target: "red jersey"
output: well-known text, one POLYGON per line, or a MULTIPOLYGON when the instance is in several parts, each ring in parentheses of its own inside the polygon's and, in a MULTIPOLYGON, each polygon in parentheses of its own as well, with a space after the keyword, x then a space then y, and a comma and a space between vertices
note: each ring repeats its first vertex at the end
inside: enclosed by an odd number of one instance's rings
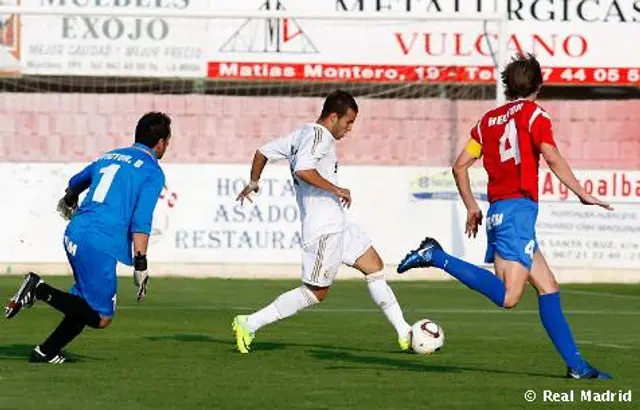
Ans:
POLYGON ((533 101, 520 99, 510 102, 487 112, 471 130, 471 137, 481 146, 477 157, 483 156, 483 165, 489 177, 487 192, 490 202, 505 199, 526 197, 538 202, 538 175, 541 144, 544 142, 556 146, 553 136, 552 127, 549 115, 533 101))

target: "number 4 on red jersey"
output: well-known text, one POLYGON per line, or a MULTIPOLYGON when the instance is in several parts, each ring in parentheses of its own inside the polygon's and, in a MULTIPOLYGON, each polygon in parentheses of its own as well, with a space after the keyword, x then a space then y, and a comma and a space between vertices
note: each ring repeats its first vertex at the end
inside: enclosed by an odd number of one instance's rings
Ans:
POLYGON ((487 112, 471 130, 471 138, 465 150, 477 158, 483 157, 483 165, 489 176, 488 193, 490 203, 501 199, 520 198, 525 197, 537 201, 538 197, 538 174, 541 143, 546 143, 555 146, 550 118, 546 112, 533 101, 523 99, 510 102, 487 112))

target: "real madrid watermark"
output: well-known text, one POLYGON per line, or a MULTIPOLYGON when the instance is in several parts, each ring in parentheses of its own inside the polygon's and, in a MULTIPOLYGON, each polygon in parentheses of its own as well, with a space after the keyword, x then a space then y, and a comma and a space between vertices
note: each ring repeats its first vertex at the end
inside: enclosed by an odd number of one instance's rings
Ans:
POLYGON ((616 402, 633 402, 633 394, 632 390, 625 390, 621 389, 617 390, 578 389, 558 390, 548 390, 550 389, 534 390, 525 390, 523 395, 525 402, 601 402, 605 403, 616 402))

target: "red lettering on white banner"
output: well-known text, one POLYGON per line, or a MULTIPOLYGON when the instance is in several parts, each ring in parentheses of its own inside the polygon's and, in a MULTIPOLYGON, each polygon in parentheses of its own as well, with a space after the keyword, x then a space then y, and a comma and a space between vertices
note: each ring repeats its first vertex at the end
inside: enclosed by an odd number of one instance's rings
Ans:
MULTIPOLYGON (((458 57, 476 57, 480 56, 489 57, 499 49, 499 37, 493 33, 486 33, 474 34, 461 32, 447 33, 425 32, 421 33, 415 32, 408 33, 396 32, 392 34, 403 56, 422 53, 431 56, 437 56, 448 55, 458 57)), ((514 33, 507 38, 507 48, 510 53, 519 53, 532 52, 541 58, 561 56, 575 59, 583 57, 589 52, 589 45, 587 40, 583 35, 577 34, 562 35, 555 33, 520 35, 514 33)))
MULTIPOLYGON (((493 66, 448 66, 426 65, 377 65, 355 64, 303 63, 218 62, 208 62, 208 77, 215 79, 250 80, 279 80, 324 81, 341 80, 378 83, 393 82, 416 82, 495 84, 497 72, 493 66)), ((547 84, 622 85, 640 86, 640 68, 591 67, 543 67, 543 79, 547 84)))

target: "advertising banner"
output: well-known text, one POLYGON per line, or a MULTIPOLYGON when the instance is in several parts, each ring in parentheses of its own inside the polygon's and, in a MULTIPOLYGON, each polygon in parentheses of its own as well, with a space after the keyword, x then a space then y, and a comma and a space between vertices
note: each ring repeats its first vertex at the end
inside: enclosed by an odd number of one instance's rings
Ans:
MULTIPOLYGON (((608 211, 598 207, 581 205, 575 196, 548 170, 540 170, 539 210, 536 228, 539 245, 551 265, 563 267, 614 268, 637 269, 640 261, 640 243, 637 239, 640 232, 640 210, 637 205, 640 201, 640 172, 607 170, 595 171, 578 171, 577 176, 586 191, 612 204, 614 211, 608 211)), ((474 241, 462 236, 466 219, 466 210, 460 200, 450 170, 430 169, 419 173, 412 183, 411 195, 416 203, 421 203, 422 211, 416 208, 415 212, 427 213, 433 201, 450 201, 452 209, 451 215, 451 225, 456 227, 450 240, 454 255, 463 255, 479 264, 483 260, 486 243, 485 226, 474 241)), ((488 209, 486 190, 487 175, 482 168, 474 168, 472 174, 472 188, 485 215, 488 209)))
MULTIPOLYGON (((209 21, 201 19, 189 20, 176 18, 107 16, 45 16, 21 16, 21 57, 22 73, 29 74, 152 77, 202 77, 206 75, 205 58, 209 21)), ((201 11, 209 9, 209 2, 204 0, 141 1, 137 0, 81 1, 57 0, 21 0, 23 7, 48 7, 67 10, 102 10, 109 7, 119 10, 148 10, 201 11)))
MULTIPOLYGON (((262 179, 260 193, 243 206, 234 200, 247 181, 248 165, 190 164, 168 164, 164 167, 167 184, 156 209, 149 255, 154 262, 177 264, 300 264, 300 217, 288 168, 280 165, 268 166, 262 179)), ((457 195, 450 170, 442 168, 346 166, 340 169, 340 183, 351 190, 354 202, 352 208, 346 211, 349 220, 359 224, 370 237, 386 263, 396 265, 409 249, 415 248, 426 235, 434 237, 452 254, 478 264, 483 263, 486 240, 484 226, 476 239, 467 239, 464 234, 466 211, 457 195)), ((540 199, 537 233, 541 248, 552 266, 597 269, 637 269, 640 258, 640 244, 637 240, 640 230, 640 171, 579 171, 578 176, 585 189, 611 202, 616 210, 611 212, 581 205, 548 170, 541 174, 540 199)), ((82 168, 82 164, 6 164, 0 164, 0 190, 11 193, 11 201, 6 201, 0 216, 3 228, 0 244, 0 263, 32 263, 65 262, 61 238, 66 224, 56 213, 55 206, 70 176, 82 168)), ((486 175, 482 169, 474 169, 472 185, 486 216, 486 175)))
POLYGON ((19 66, 24 74, 155 77, 207 77, 220 80, 337 81, 385 83, 422 82, 495 83, 495 57, 500 41, 506 42, 509 57, 517 52, 535 53, 541 61, 546 83, 558 84, 640 85, 640 44, 636 41, 640 19, 640 0, 579 0, 545 1, 534 0, 502 1, 507 8, 508 18, 504 38, 498 38, 499 29, 496 21, 468 20, 472 16, 491 15, 501 1, 417 0, 104 0, 89 1, 67 0, 5 0, 2 4, 84 11, 115 10, 114 16, 28 16, 12 15, 0 16, 0 67, 19 66), (255 13, 274 11, 350 15, 350 20, 256 17, 255 13), (162 13, 184 13, 210 12, 253 13, 251 18, 219 19, 162 17, 162 13), (430 20, 369 20, 368 15, 432 16, 430 20), (116 13, 137 12, 150 14, 143 17, 122 16, 116 13))
POLYGON ((640 80, 640 64, 636 56, 640 45, 621 40, 637 37, 640 18, 640 1, 576 1, 501 0, 508 12, 505 38, 498 38, 499 30, 496 22, 463 20, 493 13, 500 2, 492 0, 466 1, 446 0, 320 0, 311 2, 303 0, 249 0, 232 2, 214 0, 216 10, 274 10, 331 12, 363 18, 359 20, 338 21, 290 19, 247 19, 243 21, 218 21, 215 27, 217 43, 210 48, 208 73, 210 78, 223 79, 385 82, 416 82, 495 83, 494 56, 499 47, 499 41, 506 41, 509 57, 517 52, 536 54, 544 67, 543 74, 548 84, 638 84, 640 80), (385 14, 428 15, 434 19, 419 21, 371 21, 364 18, 372 13, 381 17, 385 14), (456 16, 457 20, 447 20, 446 16, 456 16))

